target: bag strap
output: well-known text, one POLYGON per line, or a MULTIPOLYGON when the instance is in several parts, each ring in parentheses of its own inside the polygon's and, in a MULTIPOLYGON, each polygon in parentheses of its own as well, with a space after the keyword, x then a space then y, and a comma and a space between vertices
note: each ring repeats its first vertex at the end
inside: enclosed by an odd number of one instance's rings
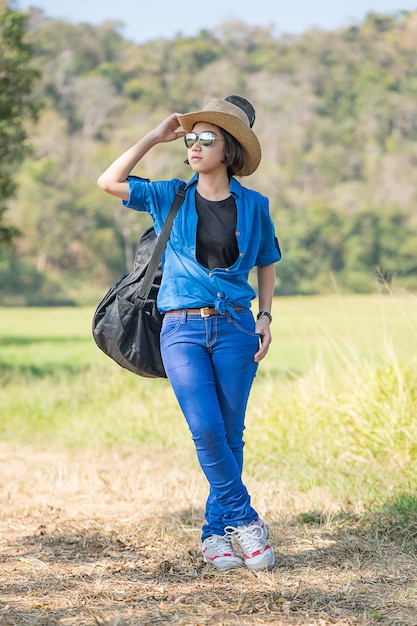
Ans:
POLYGON ((184 183, 178 189, 175 197, 155 246, 152 256, 150 260, 141 286, 136 296, 137 300, 146 301, 148 297, 157 271, 171 231, 174 219, 184 201, 186 195, 184 183))

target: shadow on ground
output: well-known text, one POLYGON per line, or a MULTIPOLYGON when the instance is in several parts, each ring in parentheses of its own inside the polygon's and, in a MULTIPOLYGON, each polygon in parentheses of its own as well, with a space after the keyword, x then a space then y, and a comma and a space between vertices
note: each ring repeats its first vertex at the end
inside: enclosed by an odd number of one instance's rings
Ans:
POLYGON ((251 624, 325 625, 376 624, 411 626, 417 625, 416 564, 417 551, 414 537, 384 532, 383 518, 361 517, 346 514, 330 517, 310 512, 286 519, 275 519, 270 523, 271 539, 279 555, 277 565, 272 572, 255 573, 245 568, 226 574, 220 574, 203 562, 199 548, 199 535, 203 511, 187 509, 175 514, 143 519, 140 524, 106 519, 60 520, 53 514, 29 533, 15 533, 13 541, 3 543, 0 555, 1 581, 0 621, 3 626, 19 624, 58 624, 130 626, 144 624, 234 625, 251 624))

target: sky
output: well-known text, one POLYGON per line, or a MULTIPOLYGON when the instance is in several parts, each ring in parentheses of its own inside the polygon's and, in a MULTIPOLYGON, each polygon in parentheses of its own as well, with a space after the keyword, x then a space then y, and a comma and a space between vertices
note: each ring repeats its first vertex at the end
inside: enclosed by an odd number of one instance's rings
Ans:
POLYGON ((314 26, 324 30, 332 30, 361 22, 368 12, 393 13, 403 10, 417 10, 417 0, 217 0, 118 0, 14 0, 16 8, 23 11, 32 6, 42 9, 47 16, 54 18, 61 18, 74 23, 86 23, 97 24, 109 20, 123 22, 121 33, 125 38, 139 43, 158 38, 170 39, 179 34, 187 36, 196 35, 202 29, 210 30, 222 23, 238 20, 252 26, 273 27, 274 34, 299 34, 314 26))

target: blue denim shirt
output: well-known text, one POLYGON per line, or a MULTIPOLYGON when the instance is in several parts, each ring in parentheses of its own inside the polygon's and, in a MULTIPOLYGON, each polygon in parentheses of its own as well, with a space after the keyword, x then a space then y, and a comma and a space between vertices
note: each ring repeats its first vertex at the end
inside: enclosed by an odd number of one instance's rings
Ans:
MULTIPOLYGON (((256 294, 248 282, 249 271, 255 266, 268 265, 280 260, 281 255, 273 224, 269 214, 269 204, 268 199, 256 191, 243 187, 235 178, 231 178, 230 189, 237 205, 237 215, 236 238, 238 243, 239 257, 231 267, 210 270, 199 264, 196 258, 196 250, 197 214, 195 204, 195 194, 198 178, 197 173, 186 186, 186 198, 174 220, 172 231, 163 258, 163 276, 157 302, 161 314, 169 310, 213 306, 222 314, 227 310, 233 313, 233 307, 249 307, 256 294)), ((123 201, 124 205, 139 211, 147 211, 153 219, 155 231, 159 235, 174 198, 176 191, 183 182, 178 179, 156 182, 141 178, 130 176, 128 180, 130 193, 128 201, 123 201)))

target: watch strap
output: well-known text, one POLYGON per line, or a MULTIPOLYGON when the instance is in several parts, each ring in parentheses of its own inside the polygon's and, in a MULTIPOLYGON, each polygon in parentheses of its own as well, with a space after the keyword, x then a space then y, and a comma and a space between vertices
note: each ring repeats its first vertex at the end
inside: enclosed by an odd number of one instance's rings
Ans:
POLYGON ((271 323, 272 321, 272 314, 267 311, 261 310, 257 315, 257 319, 258 321, 261 316, 266 316, 270 321, 271 323))

